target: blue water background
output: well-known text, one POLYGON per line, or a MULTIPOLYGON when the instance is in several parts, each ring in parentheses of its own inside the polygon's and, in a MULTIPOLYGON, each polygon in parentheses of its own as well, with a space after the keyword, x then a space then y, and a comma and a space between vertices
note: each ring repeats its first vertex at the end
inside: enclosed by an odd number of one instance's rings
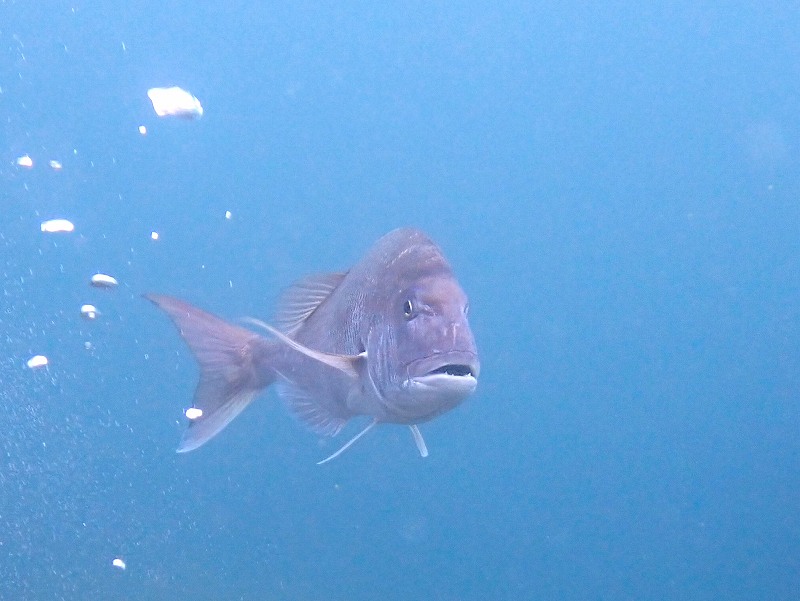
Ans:
POLYGON ((800 14, 790 3, 636 2, 121 2, 0 2, 0 509, 0 599, 260 600, 797 599, 800 583, 800 14), (385 232, 406 225, 421 227, 440 243, 468 294, 483 367, 478 392, 464 406, 422 427, 432 455, 421 460, 406 428, 383 426, 331 465, 315 466, 342 441, 321 441, 289 416, 272 390, 212 442, 194 454, 174 454, 198 371, 169 321, 139 296, 148 291, 174 294, 231 319, 249 315, 269 320, 281 289, 305 273, 345 269, 385 232), (199 97, 207 114, 197 122, 158 119, 146 89, 179 84, 199 97), (69 217, 77 226, 72 235, 44 235, 38 224, 50 217, 69 217), (114 292, 91 289, 87 278, 100 270, 121 280, 114 292), (77 308, 89 301, 103 312, 95 322, 82 321, 77 308), (25 360, 40 352, 52 361, 46 370, 27 370, 25 360), (36 161, 32 170, 14 164, 26 152, 36 161))

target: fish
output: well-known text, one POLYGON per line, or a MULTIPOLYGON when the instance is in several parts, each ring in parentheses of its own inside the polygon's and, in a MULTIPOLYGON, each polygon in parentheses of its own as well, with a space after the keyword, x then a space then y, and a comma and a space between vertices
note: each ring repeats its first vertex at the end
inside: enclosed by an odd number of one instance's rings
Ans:
POLYGON ((439 247, 421 230, 401 227, 386 234, 347 272, 314 274, 301 279, 282 293, 272 325, 251 317, 236 325, 174 297, 155 294, 143 295, 168 315, 200 365, 200 377, 192 402, 198 416, 189 423, 176 450, 180 453, 196 450, 218 434, 268 387, 274 384, 290 412, 319 436, 335 436, 354 418, 368 418, 368 425, 320 464, 336 458, 377 425, 392 424, 407 426, 422 458, 429 453, 418 425, 437 418, 459 405, 476 390, 480 366, 475 340, 468 321, 468 299, 439 247))

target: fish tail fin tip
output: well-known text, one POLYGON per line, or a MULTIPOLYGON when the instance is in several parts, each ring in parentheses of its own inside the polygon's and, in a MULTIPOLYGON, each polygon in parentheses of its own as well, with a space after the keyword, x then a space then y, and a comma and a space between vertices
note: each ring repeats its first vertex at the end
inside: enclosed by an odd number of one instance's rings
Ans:
MULTIPOLYGON (((215 409, 203 414, 200 418, 193 420, 185 431, 176 452, 185 453, 195 450, 207 442, 226 427, 256 397, 260 390, 244 390, 236 393, 231 396, 226 396, 224 391, 220 391, 220 395, 216 397, 218 405, 215 409)), ((203 402, 197 399, 203 385, 202 380, 198 387, 195 397, 195 407, 203 402)))
POLYGON ((264 345, 275 345, 249 330, 230 324, 215 316, 173 297, 148 294, 143 296, 154 303, 170 317, 198 362, 200 369, 200 377, 194 396, 193 406, 203 411, 199 417, 191 421, 176 452, 183 453, 197 449, 225 428, 275 377, 271 370, 265 369, 264 345))

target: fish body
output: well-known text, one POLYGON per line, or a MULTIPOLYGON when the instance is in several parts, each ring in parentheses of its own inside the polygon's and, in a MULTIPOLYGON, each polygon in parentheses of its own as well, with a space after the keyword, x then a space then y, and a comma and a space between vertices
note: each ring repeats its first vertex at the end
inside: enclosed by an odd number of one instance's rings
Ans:
POLYGON ((440 249, 420 230, 405 228, 388 233, 347 273, 318 274, 304 278, 285 292, 272 326, 250 318, 249 323, 265 330, 265 335, 225 321, 177 299, 158 295, 146 296, 170 316, 200 364, 201 373, 193 404, 203 414, 189 424, 178 451, 193 451, 217 434, 264 389, 275 382, 289 409, 310 428, 321 435, 335 436, 353 417, 366 416, 371 420, 366 429, 343 447, 342 451, 376 424, 402 424, 410 427, 421 454, 427 453, 417 426, 454 408, 475 390, 480 367, 475 342, 467 320, 467 299, 440 249))

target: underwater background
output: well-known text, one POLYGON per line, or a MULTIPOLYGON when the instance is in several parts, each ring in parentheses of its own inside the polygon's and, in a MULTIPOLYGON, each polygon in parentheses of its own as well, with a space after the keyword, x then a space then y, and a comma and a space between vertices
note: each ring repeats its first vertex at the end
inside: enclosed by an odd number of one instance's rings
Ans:
POLYGON ((782 2, 367 2, 2 1, 0 9, 0 600, 375 600, 798 599, 800 583, 800 10, 782 2), (477 392, 463 406, 421 427, 431 454, 421 459, 405 427, 378 427, 337 461, 315 465, 356 430, 322 441, 289 415, 271 389, 210 443, 192 454, 175 454, 198 374, 194 360, 168 320, 140 296, 148 292, 173 294, 232 320, 246 315, 269 321, 282 288, 307 273, 347 269, 383 234, 399 225, 420 227, 442 246, 470 300, 470 319, 483 363, 477 392), (156 117, 146 90, 175 85, 196 94, 206 113, 198 120, 156 117), (39 224, 50 218, 70 219, 74 233, 45 234, 39 224), (88 286, 96 271, 119 279, 113 291, 88 286), (41 353, 50 365, 30 370, 25 361, 41 353), (83 303, 97 305, 97 320, 81 319, 83 303))

